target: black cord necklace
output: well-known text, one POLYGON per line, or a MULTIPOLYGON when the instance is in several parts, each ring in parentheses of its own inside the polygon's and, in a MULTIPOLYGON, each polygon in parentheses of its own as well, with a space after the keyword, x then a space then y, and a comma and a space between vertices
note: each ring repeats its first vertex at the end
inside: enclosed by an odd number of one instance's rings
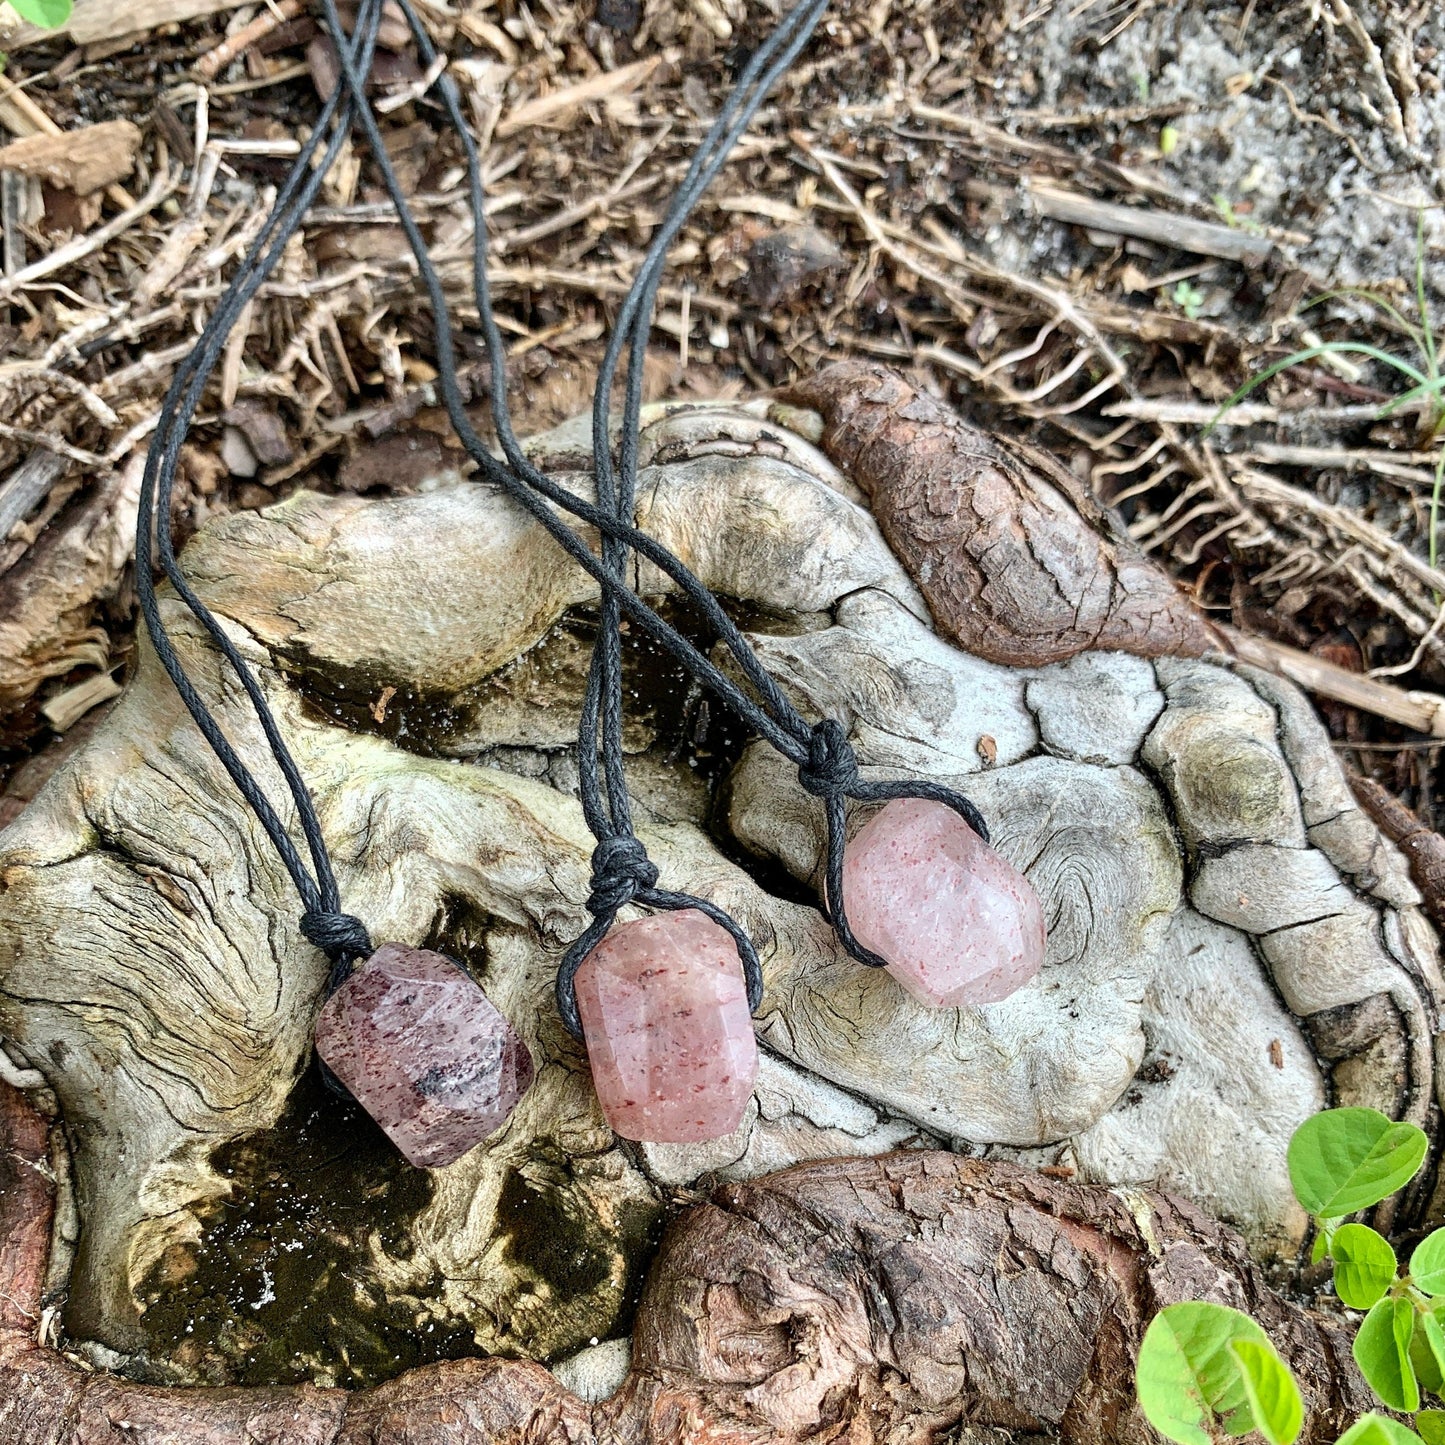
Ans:
MULTIPOLYGON (((167 393, 147 459, 139 503, 136 550, 137 601, 153 646, 188 710, 282 860, 304 906, 299 929, 332 961, 316 1038, 328 1084, 347 1088, 378 1121, 412 1164, 431 1168, 451 1162, 501 1125, 533 1077, 533 1061, 524 1043, 475 982, 453 961, 438 953, 390 943, 375 948, 362 920, 341 911, 339 889, 314 804, 256 677, 231 638, 190 587, 174 554, 169 518, 180 452, 196 409, 240 311, 275 267, 351 130, 358 106, 351 91, 338 86, 324 104, 316 125, 279 192, 271 214, 167 393), (309 869, 260 783, 243 761, 190 679, 167 631, 154 585, 151 532, 162 572, 242 683, 293 802, 310 860, 309 869)), ((333 24, 333 37, 344 61, 370 71, 383 0, 361 0, 354 36, 333 24)))
MULTIPOLYGON (((708 900, 658 888, 658 870, 635 835, 622 763, 621 619, 624 615, 675 655, 692 675, 797 767, 803 788, 823 800, 827 827, 825 899, 834 928, 847 952, 868 966, 889 966, 903 983, 931 1003, 981 1002, 1010 991, 1037 970, 1042 954, 1042 912, 1026 882, 986 847, 987 830, 974 804, 955 790, 927 781, 864 782, 842 726, 830 718, 811 725, 793 707, 712 593, 668 550, 634 524, 644 351, 667 250, 769 90, 806 44, 828 0, 801 0, 753 55, 694 158, 619 312, 593 398, 596 502, 577 496, 532 466, 515 437, 506 400, 505 356, 488 288, 481 162, 451 76, 442 71, 434 86, 465 151, 474 231, 474 286, 492 373, 491 407, 504 461, 487 449, 465 413, 443 287, 387 154, 364 88, 379 16, 379 0, 363 0, 355 37, 347 38, 333 0, 323 0, 343 76, 256 246, 168 396, 142 495, 142 536, 158 501, 164 518, 184 433, 236 316, 295 231, 326 167, 309 172, 316 139, 334 118, 328 163, 350 124, 359 124, 392 199, 433 312, 439 383, 447 415, 482 478, 523 507, 601 587, 599 630, 578 729, 583 813, 596 839, 587 929, 566 952, 558 972, 556 1001, 567 1028, 588 1045, 605 1110, 618 1132, 649 1139, 710 1137, 733 1127, 750 1090, 757 1052, 747 1017, 762 998, 762 966, 743 928, 708 900), (961 906, 935 911, 933 937, 873 931, 891 945, 886 956, 855 934, 843 906, 845 886, 877 912, 924 855, 932 859, 931 881, 961 906), (735 660, 748 692, 631 590, 625 576, 629 551, 654 563, 695 607, 735 660), (963 987, 937 955, 958 943, 960 925, 1005 923, 983 952, 964 948, 963 987), (844 856, 847 800, 893 802, 868 824, 844 856), (608 403, 625 350, 628 367, 616 465, 611 456, 608 403), (631 902, 670 916, 624 923, 608 938, 619 910, 631 902), (559 513, 568 514, 599 531, 599 556, 559 513), (698 1110, 697 1097, 727 1095, 724 1108, 698 1110), (897 806, 910 812, 901 836, 897 806)), ((530 1079, 531 1059, 503 1038, 485 1059, 439 1064, 429 1087, 391 1071, 379 1095, 365 1038, 347 1055, 327 1034, 328 1013, 338 1035, 372 1027, 378 1004, 360 984, 397 974, 388 952, 424 956, 393 943, 373 952, 363 925, 343 912, 313 807, 258 686, 236 648, 184 582, 162 526, 157 549, 163 570, 241 678, 295 802, 315 873, 308 873, 273 810, 185 676, 166 636, 149 582, 139 590, 147 627, 188 708, 281 855, 306 908, 301 929, 333 959, 329 999, 318 1032, 318 1051, 412 1158, 391 1120, 403 1095, 455 1106, 458 1071, 530 1079)), ((432 68, 436 51, 408 0, 400 0, 425 67, 432 68)), ((492 1007, 455 965, 432 953, 471 987, 486 1010, 492 1007)), ((138 569, 149 575, 149 544, 138 548, 138 569)))

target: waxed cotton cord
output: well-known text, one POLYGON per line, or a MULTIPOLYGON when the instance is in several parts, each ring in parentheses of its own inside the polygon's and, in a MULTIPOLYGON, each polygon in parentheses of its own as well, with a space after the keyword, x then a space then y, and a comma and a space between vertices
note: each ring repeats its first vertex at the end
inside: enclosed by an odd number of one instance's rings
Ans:
MULTIPOLYGON (((738 945, 753 1009, 761 1000, 761 967, 751 942, 735 921, 707 901, 656 888, 658 871, 631 830, 622 765, 618 614, 624 612, 798 768, 801 784, 825 803, 827 845, 825 906, 841 942, 853 958, 875 968, 888 962, 856 940, 846 918, 842 881, 847 798, 868 802, 915 796, 950 806, 987 842, 988 828, 973 802, 955 790, 925 781, 863 782, 842 726, 830 718, 812 726, 794 709, 712 593, 681 561, 632 523, 641 399, 642 358, 667 247, 771 86, 804 46, 828 0, 803 0, 758 50, 690 167, 624 303, 594 396, 593 432, 599 496, 595 506, 560 486, 531 463, 515 438, 506 399, 505 353, 493 312, 486 268, 487 241, 480 159, 451 76, 442 71, 435 85, 465 151, 474 228, 474 289, 492 371, 491 409, 506 466, 484 446, 463 409, 445 293, 368 107, 359 106, 361 124, 397 212, 433 308, 439 385, 450 421, 484 479, 499 486, 536 518, 602 589, 601 659, 590 670, 578 734, 583 809, 597 842, 588 906, 594 921, 565 953, 555 985, 559 1012, 574 1037, 583 1038, 575 997, 575 972, 627 901, 662 909, 697 908, 729 931, 738 945), (621 561, 627 548, 657 565, 697 607, 761 699, 761 707, 630 589, 621 561), (610 388, 624 344, 632 346, 620 446, 621 488, 613 482, 609 429, 610 388), (548 506, 549 502, 598 529, 603 556, 596 556, 548 506), (600 733, 609 803, 604 809, 595 767, 600 733)), ((427 68, 437 55, 409 0, 400 0, 427 68)), ((360 76, 343 63, 344 78, 359 97, 360 76)), ((336 25, 334 0, 324 0, 331 24, 336 25)))
MULTIPOLYGON (((752 1009, 761 1001, 761 967, 752 943, 735 921, 709 901, 656 887, 659 873, 632 831, 622 764, 620 616, 624 613, 794 765, 805 788, 824 802, 828 837, 825 904, 844 948, 867 965, 886 963, 854 939, 841 902, 845 799, 929 798, 954 808, 986 841, 987 829, 972 802, 953 790, 927 782, 864 783, 842 726, 829 718, 812 726, 796 711, 710 590, 671 552, 633 524, 641 403, 642 360, 667 249, 767 93, 807 42, 828 0, 803 0, 754 54, 691 164, 623 304, 594 399, 598 502, 581 499, 530 464, 515 436, 507 406, 505 354, 486 276, 487 241, 481 164, 452 77, 443 70, 434 85, 465 149, 474 229, 474 286, 492 371, 491 406, 505 462, 486 448, 465 413, 444 289, 392 166, 365 89, 380 20, 381 0, 362 0, 355 35, 347 37, 333 0, 322 0, 344 82, 328 97, 257 241, 167 394, 143 481, 137 544, 138 600, 156 652, 195 721, 271 840, 303 900, 302 932, 332 957, 331 989, 372 946, 363 924, 340 911, 339 892, 313 804, 256 679, 237 648, 188 584, 176 561, 168 522, 181 443, 236 318, 276 264, 355 122, 359 122, 398 214, 434 315, 439 387, 449 419, 484 480, 500 487, 542 525, 570 557, 599 583, 603 600, 599 656, 590 670, 579 731, 584 812, 597 840, 588 906, 594 921, 568 951, 558 972, 557 997, 564 1023, 581 1038, 573 985, 576 970, 628 901, 660 909, 696 908, 730 932, 738 946, 752 1009), (186 676, 163 625, 151 575, 151 527, 161 568, 241 680, 292 798, 312 862, 309 871, 271 804, 186 676), (757 701, 629 588, 625 569, 629 550, 656 565, 691 602, 733 657, 757 701), (610 454, 608 402, 624 346, 630 355, 617 472, 610 454), (568 513, 600 532, 600 557, 554 509, 568 513), (332 133, 320 165, 313 163, 329 124, 332 133)), ((408 0, 400 1, 428 69, 436 52, 408 0)))
MULTIPOLYGON (((136 583, 139 607, 158 657, 198 727, 270 839, 303 901, 302 934, 333 960, 328 992, 337 987, 354 961, 372 952, 370 936, 361 921, 340 911, 339 892, 314 805, 256 678, 229 636, 191 588, 176 560, 170 526, 171 502, 180 453, 197 406, 239 314, 273 270, 350 133, 354 96, 338 86, 324 103, 315 126, 277 196, 267 220, 193 350, 177 372, 162 404, 160 422, 149 450, 140 493, 136 548, 136 583), (152 532, 161 568, 181 599, 207 631, 245 689, 294 804, 314 871, 309 871, 258 780, 241 759, 184 670, 161 618, 152 567, 152 532), (319 163, 314 161, 329 127, 330 137, 319 163)), ((354 38, 336 29, 337 47, 369 73, 380 21, 382 0, 362 0, 354 38)))

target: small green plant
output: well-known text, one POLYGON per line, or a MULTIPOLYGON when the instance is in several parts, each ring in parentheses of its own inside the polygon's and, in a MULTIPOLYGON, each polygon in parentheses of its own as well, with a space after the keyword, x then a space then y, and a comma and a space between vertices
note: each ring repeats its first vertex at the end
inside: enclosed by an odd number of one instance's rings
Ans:
POLYGON ((1292 1376, 1258 1324, 1240 1311, 1206 1302, 1190 1302, 1167 1307, 1152 1320, 1142 1343, 1136 1370, 1136 1389, 1145 1415, 1160 1432, 1181 1445, 1211 1445, 1215 1422, 1230 1436, 1259 1430, 1274 1445, 1293 1445, 1302 1424, 1302 1401, 1292 1376))
POLYGON ((1263 235, 1263 228, 1256 222, 1239 214, 1230 198, 1222 192, 1216 194, 1212 199, 1216 211, 1225 225, 1232 229, 1256 235, 1263 235))
MULTIPOLYGON (((1424 1393, 1445 1398, 1445 1229, 1434 1231, 1416 1246, 1403 1275, 1390 1242, 1372 1228, 1346 1218, 1382 1201, 1409 1182, 1426 1158, 1428 1140, 1420 1129, 1367 1108, 1340 1108, 1314 1115, 1295 1132, 1288 1149, 1288 1171, 1297 1200, 1311 1215, 1316 1231, 1313 1260, 1331 1262, 1335 1290, 1343 1305, 1365 1312, 1353 1345, 1354 1358, 1370 1387, 1389 1410, 1415 1416, 1415 1430, 1381 1414, 1365 1414, 1338 1440, 1341 1445, 1445 1445, 1445 1409, 1420 1408, 1424 1393)), ((1137 1395, 1144 1414, 1159 1432, 1180 1445, 1212 1445, 1219 1437, 1261 1433, 1271 1445, 1293 1445, 1303 1422, 1301 1395, 1290 1372, 1257 1323, 1239 1311, 1208 1302, 1188 1302, 1165 1307, 1151 1323, 1142 1341, 1136 1372, 1137 1395)))
POLYGON ((1172 299, 1190 320, 1197 319, 1206 298, 1204 292, 1187 280, 1181 280, 1175 286, 1172 293, 1172 299))
POLYGON ((34 25, 51 29, 60 28, 69 21, 72 10, 72 0, 8 0, 10 7, 23 19, 34 25))
POLYGON ((1346 287, 1326 292, 1308 302, 1304 310, 1344 296, 1364 301, 1390 316, 1412 341, 1418 354, 1419 365, 1378 347, 1355 341, 1323 342, 1303 348, 1266 367, 1234 392, 1222 405, 1203 434, 1207 437, 1225 418, 1228 412, 1264 383, 1285 370, 1327 355, 1359 355, 1380 363, 1404 377, 1411 385, 1382 406, 1376 418, 1382 421, 1406 405, 1423 400, 1425 408, 1422 430, 1426 447, 1438 444, 1441 449, 1434 471, 1429 520, 1429 562, 1435 568, 1439 559, 1438 528, 1442 494, 1445 489, 1445 372, 1441 369, 1442 339, 1437 337, 1428 309, 1425 279, 1425 244, 1422 212, 1417 220, 1415 295, 1418 323, 1413 322, 1388 300, 1367 288, 1346 287))

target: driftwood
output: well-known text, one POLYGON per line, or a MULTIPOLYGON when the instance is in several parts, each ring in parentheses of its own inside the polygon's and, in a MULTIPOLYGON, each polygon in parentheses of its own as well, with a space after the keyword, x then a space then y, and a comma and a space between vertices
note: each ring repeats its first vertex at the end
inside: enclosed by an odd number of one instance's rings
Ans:
POLYGON ((1307 1409, 1304 1445, 1323 1445, 1369 1402, 1353 1367, 1347 1325, 1288 1304, 1270 1290, 1238 1237, 1175 1198, 1069 1184, 1018 1168, 927 1152, 799 1166, 753 1183, 729 1185, 676 1222, 665 1239, 640 1310, 626 1378, 573 1367, 568 1377, 604 1399, 583 1400, 539 1364, 473 1360, 421 1369, 374 1390, 154 1388, 87 1371, 35 1341, 52 1195, 44 1123, 8 1085, 0 1089, 0 1439, 32 1445, 100 1445, 122 1436, 141 1445, 194 1445, 245 1440, 344 1445, 406 1440, 407 1445, 490 1445, 499 1440, 577 1445, 734 1445, 825 1440, 924 1442, 986 1434, 1054 1432, 1069 1445, 1152 1440, 1131 1399, 1130 1366, 1144 1327, 1158 1307, 1203 1297, 1249 1310, 1262 1322, 1302 1382, 1307 1409))
MULTIPOLYGON (((1032 557, 1068 536, 1132 578, 1086 629, 1101 636, 1133 599, 1159 597, 1155 623, 1118 637, 1159 657, 1071 645, 1067 661, 1017 664, 953 645, 930 625, 928 554, 883 543, 911 515, 906 447, 850 451, 807 412, 763 404, 650 408, 646 415, 639 520, 746 616, 760 655, 805 713, 842 719, 868 771, 935 776, 968 789, 1043 894, 1050 924, 1049 961, 1038 983, 987 1009, 930 1012, 842 955, 817 908, 817 808, 766 750, 719 741, 680 683, 645 648, 629 655, 631 772, 643 836, 664 874, 728 906, 759 942, 766 974, 758 1096, 735 1135, 707 1146, 622 1148, 602 1124, 579 1053, 556 1022, 549 990, 559 951, 581 926, 590 842, 573 796, 575 725, 594 587, 504 498, 446 475, 408 498, 296 497, 207 526, 183 554, 188 575, 253 663, 316 799, 348 904, 381 937, 442 946, 470 962, 534 1051, 538 1082, 503 1132, 447 1170, 404 1178, 350 1121, 318 1229, 244 1242, 269 1293, 231 1304, 222 1328, 157 1336, 216 1256, 216 1230, 261 1187, 241 1145, 278 1122, 306 1061, 324 960, 296 935, 290 884, 146 649, 122 697, 0 839, 0 1028, 17 1064, 41 1071, 66 1123, 52 1276, 70 1344, 93 1363, 165 1382, 253 1379, 250 1341, 274 1326, 278 1378, 357 1382, 356 1359, 394 1328, 456 1331, 483 1351, 545 1358, 594 1393, 623 1356, 663 1359, 648 1320, 697 1275, 687 1253, 717 1214, 692 1215, 665 1250, 635 1324, 631 1297, 672 1203, 725 1180, 722 1258, 765 1247, 769 1201, 805 1189, 844 1194, 863 1250, 870 1209, 938 1214, 952 1189, 978 1186, 1024 1233, 978 1256, 991 1284, 931 1304, 941 1335, 902 1367, 884 1328, 859 1337, 844 1304, 823 1311, 842 1344, 821 1396, 800 1388, 796 1419, 917 1420, 915 1439, 963 1411, 1020 1430, 1033 1421, 1127 1437, 1121 1343, 1034 1416, 1018 1373, 1038 1360, 1035 1335, 979 1335, 958 1374, 959 1328, 1021 1271, 1074 1246, 1074 1220, 1132 1210, 1138 1187, 1164 1187, 1240 1228, 1254 1254, 1290 1265, 1305 1233, 1283 1169, 1289 1133, 1326 1101, 1368 1103, 1435 1129, 1438 951, 1403 857, 1356 805, 1317 718, 1292 685, 1198 649, 1194 614, 1017 458, 1000 499, 1032 557), (276 1300, 291 1251, 350 1294, 276 1300), (755 1189, 746 1182, 784 1166, 902 1149, 917 1158, 804 1170, 755 1189), (1024 1195, 1055 1220, 1035 1247, 1024 1229, 1024 1195), (894 1386, 939 1351, 931 1385, 894 1386), (1109 1386, 1116 1410, 1068 1409, 1109 1386), (886 489, 869 474, 870 454, 894 467, 886 489), (974 1411, 975 1386, 1011 1403, 974 1411), (715 774, 687 766, 688 751, 714 756, 715 774), (935 1152, 951 1146, 984 1159, 964 1165, 935 1152), (281 1327, 310 1308, 305 1336, 281 1327), (357 1206, 350 1237, 335 1209, 357 1206)), ((744 1420, 755 1439, 785 1415, 792 1294, 749 1296, 753 1275, 708 1291, 706 1317, 746 1320, 690 1369, 713 1384, 657 1387, 648 1426, 589 1425, 538 1366, 448 1366, 320 1412, 424 1408, 562 1422, 579 1438, 677 1438, 691 1410, 744 1420)), ((275 783, 239 689, 173 601, 166 611, 188 666, 245 756, 275 783)), ((532 439, 533 455, 581 492, 590 486, 586 419, 532 439)), ((918 445, 923 489, 941 474, 940 438, 957 440, 951 486, 966 487, 975 444, 939 420, 918 445)), ((1156 1204, 1129 1237, 1225 1239, 1181 1206, 1156 1204)), ((1007 630, 1011 592, 988 585, 976 594, 1000 647, 1022 647, 1040 613, 1007 630)), ((1382 1211, 1383 1224, 1438 1216, 1427 1187, 1382 1211)), ((249 1393, 256 1410, 292 1410, 312 1395, 249 1393)), ((289 1145, 278 1156, 299 1188, 312 1155, 289 1145)), ((1093 573, 1059 567, 1055 578, 1090 599, 1093 573)), ((866 1306, 879 1321, 899 1306, 896 1280, 866 1306)), ((664 581, 644 567, 638 585, 667 606, 664 581)), ((990 452, 978 484, 994 489, 1003 464, 990 452)), ((1347 1387, 1304 1359, 1324 1394, 1347 1387)), ((839 1260, 838 1299, 859 1285, 839 1260)))

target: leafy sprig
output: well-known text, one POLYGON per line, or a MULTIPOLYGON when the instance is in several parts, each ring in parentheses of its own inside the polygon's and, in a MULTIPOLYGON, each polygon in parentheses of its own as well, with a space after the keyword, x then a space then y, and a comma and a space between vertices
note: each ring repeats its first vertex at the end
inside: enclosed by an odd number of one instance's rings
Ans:
POLYGON ((68 24, 72 11, 72 0, 7 0, 10 6, 24 21, 48 29, 56 29, 68 24))
MULTIPOLYGON (((1330 1260, 1336 1293, 1345 1306, 1365 1312, 1353 1344, 1353 1355, 1367 1383, 1388 1410, 1415 1416, 1415 1430, 1383 1414, 1366 1414, 1338 1439, 1341 1445, 1445 1445, 1445 1410, 1420 1407, 1426 1393, 1445 1400, 1445 1229, 1435 1231, 1417 1245, 1403 1274, 1391 1243, 1373 1228, 1347 1218, 1381 1202, 1411 1181, 1424 1161, 1429 1143, 1421 1129, 1364 1107, 1327 1110, 1308 1119, 1291 1138, 1287 1158, 1291 1187, 1317 1228, 1313 1260, 1330 1260)), ((1137 1365, 1136 1386, 1141 1409, 1157 1430, 1178 1445, 1212 1445, 1219 1437, 1259 1433, 1272 1445, 1293 1445, 1302 1427, 1303 1403, 1293 1375, 1260 1326, 1240 1311, 1209 1302, 1185 1302, 1162 1309, 1145 1332, 1137 1365)))

